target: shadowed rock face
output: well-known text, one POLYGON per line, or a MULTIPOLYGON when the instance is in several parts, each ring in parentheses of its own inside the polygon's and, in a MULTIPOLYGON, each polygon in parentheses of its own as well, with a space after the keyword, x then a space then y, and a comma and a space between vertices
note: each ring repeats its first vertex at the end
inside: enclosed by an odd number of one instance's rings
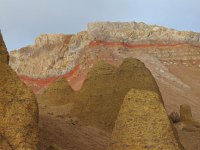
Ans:
POLYGON ((129 91, 124 100, 118 115, 112 135, 112 139, 113 141, 108 150, 162 150, 179 150, 183 148, 179 143, 178 139, 177 139, 172 127, 171 123, 164 108, 160 94, 156 92, 145 90, 141 90, 133 89, 129 91))
POLYGON ((93 125, 108 132, 112 132, 114 125, 116 119, 125 95, 131 88, 153 91, 159 93, 157 85, 151 73, 145 66, 142 62, 136 59, 132 58, 126 58, 119 68, 115 68, 112 66, 104 62, 100 62, 95 65, 90 71, 87 76, 86 80, 83 85, 80 91, 77 92, 76 97, 76 101, 75 106, 72 112, 75 116, 78 116, 81 120, 87 124, 93 125))
POLYGON ((7 49, 2 36, 1 31, 0 33, 0 62, 2 62, 8 64, 9 62, 9 55, 7 51, 7 49))
POLYGON ((25 85, 25 84, 21 82, 16 73, 7 65, 8 61, 6 61, 9 55, 3 55, 7 53, 3 51, 5 53, 0 53, 0 121, 1 119, 0 126, 0 133, 4 138, 2 147, 4 147, 3 149, 8 149, 4 146, 6 146, 6 141, 12 149, 17 150, 36 150, 38 141, 38 108, 35 96, 25 85))

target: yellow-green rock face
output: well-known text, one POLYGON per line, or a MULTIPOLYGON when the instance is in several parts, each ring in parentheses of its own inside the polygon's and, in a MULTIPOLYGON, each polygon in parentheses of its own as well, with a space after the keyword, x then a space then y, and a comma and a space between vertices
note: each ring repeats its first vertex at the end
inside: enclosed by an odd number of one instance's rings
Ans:
POLYGON ((46 103, 46 104, 54 106, 59 105, 63 105, 73 101, 74 100, 73 96, 74 92, 70 85, 68 83, 64 78, 61 78, 59 79, 53 83, 48 87, 45 90, 38 98, 38 100, 42 103, 46 103))
POLYGON ((2 36, 1 31, 0 33, 0 62, 2 62, 8 64, 9 62, 9 55, 7 51, 7 49, 2 36))
POLYGON ((33 149, 35 150, 37 145, 38 139, 38 108, 35 96, 34 95, 25 85, 25 84, 21 82, 14 71, 6 64, 4 64, 0 62, 0 121, 1 119, 0 126, 0 134, 4 136, 13 149, 33 149))
POLYGON ((38 107, 35 96, 25 85, 18 77, 16 73, 8 65, 8 56, 4 42, 2 37, 0 34, 0 92, 0 137, 4 137, 0 141, 0 148, 4 147, 1 149, 6 150, 10 148, 14 150, 37 150, 38 138, 38 107))
POLYGON ((115 126, 112 135, 112 143, 108 149, 109 150, 178 150, 182 149, 176 137, 174 132, 170 121, 164 108, 160 94, 152 91, 132 89, 126 96, 121 107, 119 114, 115 123, 115 126))
POLYGON ((159 93, 158 87, 151 73, 145 66, 142 62, 136 59, 132 58, 126 58, 119 68, 116 68, 104 62, 100 62, 95 65, 88 74, 87 78, 82 87, 80 91, 76 94, 76 101, 74 109, 73 108, 72 113, 79 117, 81 120, 87 124, 95 126, 105 131, 112 132, 114 125, 116 119, 125 96, 128 91, 133 88, 154 91, 159 93))

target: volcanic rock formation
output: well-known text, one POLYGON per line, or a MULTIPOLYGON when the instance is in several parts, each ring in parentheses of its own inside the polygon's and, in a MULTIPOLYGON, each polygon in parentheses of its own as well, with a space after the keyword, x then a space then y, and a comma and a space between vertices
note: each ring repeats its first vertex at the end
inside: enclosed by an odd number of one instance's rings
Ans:
POLYGON ((108 149, 111 150, 158 150, 162 149, 169 150, 178 150, 183 149, 178 140, 175 132, 174 134, 173 128, 165 110, 163 104, 162 99, 160 93, 154 92, 155 91, 141 90, 133 89, 129 91, 124 100, 118 115, 112 135, 112 143, 108 149))
POLYGON ((38 136, 38 108, 35 96, 20 80, 16 73, 7 65, 8 61, 8 57, 2 35, 0 35, 0 41, 1 45, 0 50, 0 103, 0 134, 4 139, 1 145, 2 149, 7 149, 7 144, 13 149, 20 150, 24 149, 29 150, 37 150, 38 136))

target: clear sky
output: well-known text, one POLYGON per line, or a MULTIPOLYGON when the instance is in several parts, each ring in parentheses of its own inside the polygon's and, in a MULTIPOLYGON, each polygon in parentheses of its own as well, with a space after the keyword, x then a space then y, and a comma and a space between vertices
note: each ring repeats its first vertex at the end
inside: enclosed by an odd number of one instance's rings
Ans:
POLYGON ((67 34, 71 33, 75 33, 86 29, 87 22, 100 21, 135 21, 161 25, 180 30, 190 30, 200 32, 200 0, 0 0, 0 27, 9 50, 16 49, 34 43, 34 38, 43 33, 63 33, 67 34))

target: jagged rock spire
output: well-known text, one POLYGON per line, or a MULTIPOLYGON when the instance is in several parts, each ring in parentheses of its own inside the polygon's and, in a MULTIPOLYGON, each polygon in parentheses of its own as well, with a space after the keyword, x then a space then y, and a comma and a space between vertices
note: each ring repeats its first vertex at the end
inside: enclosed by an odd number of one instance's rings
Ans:
POLYGON ((3 37, 1 33, 1 29, 0 31, 0 62, 2 62, 8 64, 9 62, 9 54, 6 47, 5 43, 3 39, 3 37))

